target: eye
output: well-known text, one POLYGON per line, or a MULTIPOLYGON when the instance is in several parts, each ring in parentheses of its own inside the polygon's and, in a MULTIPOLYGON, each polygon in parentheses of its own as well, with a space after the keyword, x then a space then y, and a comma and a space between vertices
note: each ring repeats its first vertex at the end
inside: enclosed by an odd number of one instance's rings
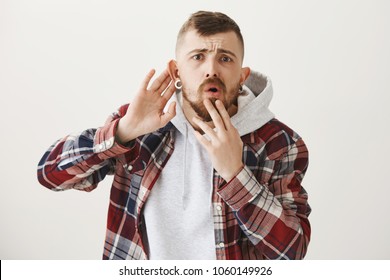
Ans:
POLYGON ((224 56, 220 59, 224 62, 230 62, 233 60, 231 58, 227 56, 224 56))
POLYGON ((192 59, 197 60, 201 60, 203 57, 203 55, 201 54, 197 54, 193 56, 192 59))

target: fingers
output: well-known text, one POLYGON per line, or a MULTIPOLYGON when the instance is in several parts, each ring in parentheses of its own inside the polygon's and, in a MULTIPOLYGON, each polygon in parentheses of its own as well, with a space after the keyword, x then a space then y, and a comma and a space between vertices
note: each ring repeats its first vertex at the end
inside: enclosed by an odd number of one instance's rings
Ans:
POLYGON ((169 83, 170 83, 171 79, 167 70, 164 70, 153 82, 150 88, 150 91, 154 92, 158 92, 160 94, 165 90, 169 83))
MULTIPOLYGON (((173 83, 171 88, 170 84, 172 81, 168 71, 166 70, 165 70, 154 80, 149 89, 149 91, 153 93, 157 93, 160 95, 162 94, 169 89, 169 94, 170 96, 166 99, 168 100, 175 90, 174 91, 174 87, 173 83)), ((141 85, 141 88, 146 91, 148 90, 149 83, 156 72, 153 68, 152 70, 149 71, 141 85)))
POLYGON ((220 115, 222 118, 225 128, 228 129, 230 128, 232 124, 231 123, 231 119, 226 109, 223 104, 220 100, 217 100, 216 102, 216 106, 220 115))
POLYGON ((173 81, 171 81, 171 82, 168 87, 167 87, 163 93, 162 97, 165 101, 166 102, 170 99, 175 92, 176 90, 175 86, 173 81))
POLYGON ((201 130, 210 137, 211 141, 215 141, 219 139, 218 138, 214 130, 208 125, 197 117, 194 117, 193 120, 196 125, 198 125, 201 130))
POLYGON ((172 81, 171 77, 169 75, 165 77, 165 78, 159 86, 157 83, 158 88, 156 90, 157 93, 161 95, 168 87, 172 81))
POLYGON ((164 113, 161 117, 162 126, 165 126, 176 114, 176 102, 172 102, 169 106, 167 112, 164 113))
POLYGON ((151 69, 153 70, 150 70, 141 84, 141 88, 145 90, 147 90, 147 88, 149 84, 150 80, 151 80, 155 73, 155 69, 151 69))
POLYGON ((201 144, 202 146, 206 148, 207 151, 208 148, 211 144, 208 140, 203 137, 198 131, 194 131, 194 134, 197 139, 201 144))
POLYGON ((220 115, 219 110, 225 110, 223 105, 221 101, 217 100, 216 102, 216 106, 218 106, 218 112, 217 110, 212 104, 210 100, 207 99, 203 101, 206 108, 210 115, 211 119, 212 119, 214 124, 218 131, 225 130, 226 130, 226 127, 223 120, 220 115))

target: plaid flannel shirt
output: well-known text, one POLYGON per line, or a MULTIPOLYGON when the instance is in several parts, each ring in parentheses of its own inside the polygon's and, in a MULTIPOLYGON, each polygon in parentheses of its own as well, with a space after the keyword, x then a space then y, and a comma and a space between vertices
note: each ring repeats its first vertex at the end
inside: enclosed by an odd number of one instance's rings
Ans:
MULTIPOLYGON (((243 160, 245 167, 231 181, 226 182, 214 171, 212 204, 214 225, 216 258, 221 260, 228 259, 302 259, 306 254, 311 232, 308 216, 311 210, 307 202, 307 194, 301 185, 308 163, 308 151, 302 139, 292 130, 277 120, 273 119, 261 128, 242 137, 243 145, 243 160)), ((65 137, 53 144, 43 156, 38 167, 38 179, 41 184, 54 191, 72 189, 92 191, 107 174, 115 174, 111 190, 103 259, 148 259, 148 246, 143 217, 143 207, 158 177, 174 150, 175 128, 171 123, 157 131, 140 137, 123 146, 115 141, 115 133, 119 119, 125 114, 128 105, 124 105, 110 117, 102 128, 86 130, 79 135, 65 137)))

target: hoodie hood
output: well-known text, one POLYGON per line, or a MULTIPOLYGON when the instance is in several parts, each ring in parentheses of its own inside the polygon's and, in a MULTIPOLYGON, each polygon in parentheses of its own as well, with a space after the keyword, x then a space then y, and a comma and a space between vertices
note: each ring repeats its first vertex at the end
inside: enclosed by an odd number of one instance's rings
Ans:
POLYGON ((271 80, 266 76, 258 72, 251 71, 251 74, 245 82, 243 87, 245 94, 238 97, 238 112, 233 116, 231 118, 232 124, 236 127, 241 137, 258 129, 276 116, 270 111, 269 106, 273 96, 273 90, 271 80))
MULTIPOLYGON (((238 97, 238 112, 233 116, 231 118, 232 123, 236 128, 241 136, 248 134, 260 128, 274 117, 274 115, 268 107, 272 99, 273 94, 272 83, 268 77, 258 72, 252 71, 250 75, 243 85, 244 94, 238 97)), ((182 97, 179 90, 171 99, 171 101, 176 101, 177 110, 176 111, 176 115, 171 121, 174 126, 183 134, 192 135, 188 130, 194 130, 185 117, 181 106, 182 102, 182 97)), ((190 139, 191 143, 194 139, 190 139)))

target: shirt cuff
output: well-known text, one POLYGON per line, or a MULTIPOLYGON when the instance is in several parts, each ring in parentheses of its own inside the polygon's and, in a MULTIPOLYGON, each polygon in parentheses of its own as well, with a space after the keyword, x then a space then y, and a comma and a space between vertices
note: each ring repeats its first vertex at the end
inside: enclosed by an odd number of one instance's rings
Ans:
POLYGON ((222 199, 234 210, 237 211, 244 205, 249 203, 258 196, 260 192, 264 191, 264 186, 260 185, 250 169, 246 165, 236 176, 220 189, 217 192, 222 199))
POLYGON ((93 148, 94 152, 99 154, 99 158, 103 159, 111 158, 116 156, 127 152, 131 150, 134 145, 135 141, 130 141, 128 146, 124 146, 115 141, 115 137, 117 129, 118 124, 120 119, 117 119, 98 129, 96 132, 94 140, 94 146, 93 148))

